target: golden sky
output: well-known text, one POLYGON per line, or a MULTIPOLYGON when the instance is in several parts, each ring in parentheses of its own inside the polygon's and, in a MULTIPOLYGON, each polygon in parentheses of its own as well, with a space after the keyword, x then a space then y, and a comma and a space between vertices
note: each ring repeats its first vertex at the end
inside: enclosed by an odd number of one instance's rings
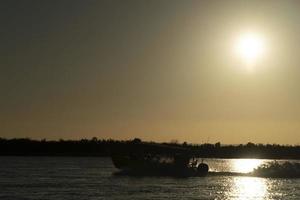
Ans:
POLYGON ((130 1, 9 1, 0 1, 0 19, 1 23, 0 42, 0 93, 0 137, 12 138, 21 137, 56 139, 72 139, 97 137, 102 138, 127 139, 138 137, 144 140, 163 141, 177 140, 195 143, 219 141, 223 143, 232 144, 250 142, 263 143, 299 144, 300 124, 300 11, 300 2, 288 0, 284 1, 188 1, 175 0, 159 1, 146 1, 142 0, 130 1), (263 42, 264 52, 249 63, 234 52, 239 40, 244 40, 242 36, 249 33, 258 35, 263 42))

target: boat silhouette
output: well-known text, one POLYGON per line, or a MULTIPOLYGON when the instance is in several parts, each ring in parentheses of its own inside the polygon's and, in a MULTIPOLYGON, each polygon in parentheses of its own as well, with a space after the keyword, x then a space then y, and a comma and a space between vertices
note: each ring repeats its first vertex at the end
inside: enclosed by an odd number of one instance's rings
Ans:
POLYGON ((115 174, 120 175, 143 176, 175 176, 179 177, 202 176, 207 176, 209 169, 208 165, 203 162, 199 163, 197 158, 193 154, 193 152, 189 150, 182 147, 177 147, 166 145, 162 145, 145 143, 138 141, 140 142, 132 142, 130 147, 114 149, 111 152, 111 158, 114 166, 120 170, 115 174))

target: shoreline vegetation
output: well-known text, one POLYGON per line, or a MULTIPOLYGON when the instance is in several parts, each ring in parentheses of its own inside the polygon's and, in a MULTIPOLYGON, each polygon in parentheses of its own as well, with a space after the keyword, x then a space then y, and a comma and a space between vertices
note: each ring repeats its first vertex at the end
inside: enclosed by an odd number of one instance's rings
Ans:
POLYGON ((126 140, 98 139, 94 137, 93 139, 70 140, 60 140, 56 141, 43 139, 44 140, 35 140, 27 138, 18 138, 10 139, 0 138, 0 156, 95 156, 106 157, 111 155, 111 152, 136 151, 136 147, 138 146, 138 150, 144 150, 151 146, 163 152, 165 148, 159 148, 163 146, 177 147, 172 149, 184 149, 194 154, 195 156, 203 158, 250 158, 273 159, 300 159, 300 146, 272 144, 257 144, 249 142, 247 144, 231 145, 224 145, 219 142, 214 144, 205 143, 203 144, 190 144, 185 142, 181 143, 174 141, 168 143, 146 142, 139 140, 141 139, 136 138, 132 140, 126 140))

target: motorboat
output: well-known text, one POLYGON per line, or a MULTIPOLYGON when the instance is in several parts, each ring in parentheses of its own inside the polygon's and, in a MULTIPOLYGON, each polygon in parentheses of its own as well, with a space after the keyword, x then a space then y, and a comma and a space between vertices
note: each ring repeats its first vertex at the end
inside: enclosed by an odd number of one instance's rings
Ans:
POLYGON ((209 170, 209 166, 205 163, 204 164, 203 159, 200 163, 196 157, 188 150, 184 148, 178 147, 174 147, 166 145, 162 145, 142 143, 128 145, 127 147, 115 149, 111 154, 111 158, 114 166, 120 170, 115 174, 121 175, 144 176, 175 176, 179 177, 202 176, 206 176, 209 170))

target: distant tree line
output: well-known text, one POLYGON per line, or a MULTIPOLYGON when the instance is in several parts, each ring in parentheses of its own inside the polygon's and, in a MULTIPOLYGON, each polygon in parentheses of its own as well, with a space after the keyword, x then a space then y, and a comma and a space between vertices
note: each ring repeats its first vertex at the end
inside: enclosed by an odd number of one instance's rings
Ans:
POLYGON ((139 139, 130 140, 124 141, 108 139, 109 140, 94 138, 90 139, 70 140, 46 141, 48 140, 34 140, 26 138, 16 139, 8 139, 0 138, 0 155, 3 156, 110 156, 111 153, 121 151, 134 150, 138 143, 139 148, 145 149, 149 148, 149 145, 160 151, 172 151, 178 149, 184 149, 192 152, 196 156, 204 158, 253 158, 286 159, 300 159, 300 146, 283 145, 273 144, 255 144, 250 142, 246 144, 234 145, 223 145, 219 142, 214 144, 204 143, 206 144, 193 144, 173 142, 167 143, 143 142, 139 139), (166 147, 167 146, 173 148, 161 148, 162 146, 166 147))

